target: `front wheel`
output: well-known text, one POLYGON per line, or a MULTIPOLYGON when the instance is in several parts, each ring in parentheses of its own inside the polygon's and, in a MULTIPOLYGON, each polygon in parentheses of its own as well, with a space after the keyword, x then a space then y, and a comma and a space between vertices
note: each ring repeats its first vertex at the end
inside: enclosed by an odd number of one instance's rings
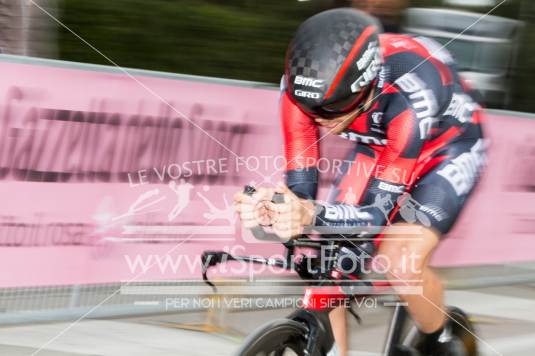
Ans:
POLYGON ((239 356, 304 356, 304 352, 306 345, 305 337, 307 332, 306 327, 302 324, 293 320, 285 319, 281 319, 270 322, 248 336, 245 340, 243 345, 236 354, 239 356))

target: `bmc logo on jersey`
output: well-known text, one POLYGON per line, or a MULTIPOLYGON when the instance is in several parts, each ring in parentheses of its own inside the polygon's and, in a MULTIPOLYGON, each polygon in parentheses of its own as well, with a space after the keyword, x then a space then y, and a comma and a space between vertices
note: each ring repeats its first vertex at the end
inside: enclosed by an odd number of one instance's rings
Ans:
POLYGON ((419 121, 420 136, 421 140, 426 138, 436 121, 435 115, 438 110, 438 104, 432 90, 428 89, 425 83, 415 73, 409 72, 398 78, 395 82, 401 89, 403 92, 407 93, 416 117, 419 121))
POLYGON ((370 220, 374 217, 370 213, 362 211, 358 208, 354 206, 340 205, 326 205, 325 208, 325 218, 331 220, 338 220, 342 219, 347 220, 370 220))
POLYGON ((367 48, 359 60, 358 59, 356 63, 358 69, 361 70, 370 63, 373 57, 376 53, 378 50, 377 45, 377 41, 374 41, 369 43, 367 48))
POLYGON ((404 192, 404 186, 395 185, 384 182, 381 181, 378 186, 378 188, 384 191, 400 194, 404 192))
POLYGON ((466 94, 453 93, 450 103, 446 110, 445 109, 444 115, 450 115, 457 119, 460 123, 470 122, 472 118, 473 114, 475 110, 479 109, 479 105, 473 101, 471 97, 466 94))
POLYGON ((294 80, 294 84, 299 85, 310 87, 319 88, 323 87, 324 83, 324 80, 311 78, 298 75, 299 76, 296 76, 294 80))
POLYGON ((479 176, 481 168, 486 164, 486 141, 480 139, 470 148, 470 152, 465 152, 450 161, 452 162, 436 173, 448 181, 454 189, 458 196, 465 195, 471 190, 479 176))
POLYGON ((365 56, 368 51, 371 53, 366 57, 371 57, 371 59, 363 57, 357 62, 357 66, 360 71, 361 65, 363 69, 367 62, 367 67, 360 77, 354 81, 351 85, 351 92, 356 93, 360 91, 364 87, 370 84, 373 79, 375 79, 381 67, 381 59, 380 52, 376 46, 369 49, 365 52, 365 56))

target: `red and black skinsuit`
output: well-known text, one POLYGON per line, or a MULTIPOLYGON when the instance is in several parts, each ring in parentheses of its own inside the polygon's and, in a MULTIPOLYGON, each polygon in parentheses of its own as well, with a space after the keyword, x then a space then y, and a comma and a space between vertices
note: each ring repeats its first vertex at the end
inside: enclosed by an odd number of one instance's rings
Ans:
MULTIPOLYGON (((459 77, 449 53, 440 49, 437 43, 425 38, 415 38, 405 35, 384 34, 379 37, 384 63, 374 84, 376 98, 370 108, 358 116, 340 136, 355 142, 355 149, 351 159, 335 182, 330 202, 322 205, 315 221, 315 226, 383 226, 391 222, 404 221, 429 226, 444 234, 449 231, 477 181, 485 159, 485 144, 481 128, 481 110, 471 91, 459 77)), ((320 134, 313 117, 301 111, 284 89, 280 102, 287 163, 287 183, 291 190, 302 198, 316 199, 318 172, 316 165, 320 155, 320 134)))

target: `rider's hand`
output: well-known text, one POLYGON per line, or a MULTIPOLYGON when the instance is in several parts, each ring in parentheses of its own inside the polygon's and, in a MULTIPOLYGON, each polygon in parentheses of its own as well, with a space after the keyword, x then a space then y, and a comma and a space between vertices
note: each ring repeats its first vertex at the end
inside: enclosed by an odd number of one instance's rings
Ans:
POLYGON ((284 202, 275 204, 273 207, 276 214, 274 218, 273 229, 275 233, 284 239, 290 239, 301 235, 304 226, 312 224, 315 212, 314 205, 311 201, 298 198, 285 184, 280 184, 274 191, 284 195, 284 202))
POLYGON ((274 214, 272 206, 274 204, 271 202, 274 190, 270 188, 257 188, 257 191, 251 196, 241 192, 234 195, 234 207, 239 216, 244 228, 252 228, 259 225, 272 225, 274 214))

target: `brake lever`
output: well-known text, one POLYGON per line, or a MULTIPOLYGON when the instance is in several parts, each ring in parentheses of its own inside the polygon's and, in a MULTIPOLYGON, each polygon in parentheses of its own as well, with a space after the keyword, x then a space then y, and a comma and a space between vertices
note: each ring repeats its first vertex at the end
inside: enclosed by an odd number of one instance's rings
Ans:
POLYGON ((208 268, 204 268, 203 266, 202 276, 204 283, 211 287, 214 293, 217 293, 217 289, 215 285, 209 280, 207 276, 208 268))
POLYGON ((217 289, 215 285, 208 279, 207 273, 209 268, 215 266, 223 261, 223 258, 230 256, 228 253, 220 251, 204 251, 201 256, 202 276, 205 283, 211 287, 214 293, 217 293, 217 289))

